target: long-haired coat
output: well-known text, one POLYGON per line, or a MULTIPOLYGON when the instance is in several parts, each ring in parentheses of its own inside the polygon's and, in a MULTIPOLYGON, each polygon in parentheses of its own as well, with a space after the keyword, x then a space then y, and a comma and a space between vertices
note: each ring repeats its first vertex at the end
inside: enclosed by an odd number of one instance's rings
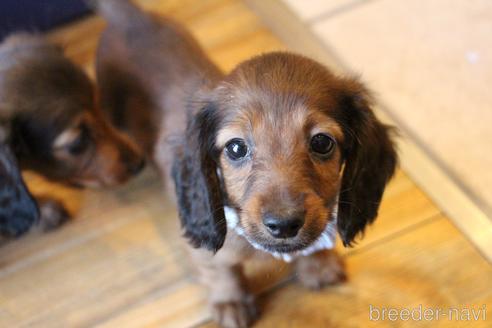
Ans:
POLYGON ((26 232, 34 223, 38 221, 39 215, 39 210, 35 201, 29 192, 23 180, 15 159, 8 145, 3 142, 0 136, 0 240, 7 238, 14 238, 26 232))
POLYGON ((238 65, 231 73, 224 75, 207 57, 193 38, 179 25, 168 19, 145 13, 127 1, 100 0, 98 10, 108 20, 108 26, 101 39, 97 57, 97 77, 102 89, 102 105, 113 122, 133 136, 154 160, 164 177, 173 176, 183 231, 193 248, 192 255, 198 266, 202 280, 209 289, 209 297, 216 320, 223 326, 240 327, 250 325, 256 314, 253 299, 245 288, 241 266, 245 258, 260 251, 288 260, 295 260, 299 280, 308 287, 318 288, 344 279, 343 265, 332 249, 336 230, 345 245, 349 245, 376 217, 385 185, 394 173, 397 158, 388 127, 377 120, 371 109, 371 96, 363 85, 354 79, 337 77, 317 62, 295 54, 279 52, 257 56, 238 65))
MULTIPOLYGON (((86 74, 66 57, 59 46, 47 42, 43 37, 24 33, 17 33, 6 38, 0 45, 0 123, 3 133, 1 157, 6 161, 4 167, 11 167, 10 175, 2 171, 2 178, 8 179, 13 186, 9 189, 4 184, 3 189, 23 191, 18 196, 24 198, 25 211, 36 206, 29 205, 30 197, 18 172, 19 168, 32 170, 52 180, 79 186, 97 187, 112 186, 123 182, 138 172, 143 167, 143 156, 137 146, 127 137, 119 133, 104 120, 97 104, 96 89, 86 74)), ((26 231, 32 223, 36 221, 37 210, 31 210, 28 217, 12 209, 20 202, 11 197, 8 200, 2 196, 0 230, 5 230, 4 236, 16 236, 26 231)), ((69 216, 62 205, 50 199, 40 199, 41 229, 50 229, 61 223, 69 216)))

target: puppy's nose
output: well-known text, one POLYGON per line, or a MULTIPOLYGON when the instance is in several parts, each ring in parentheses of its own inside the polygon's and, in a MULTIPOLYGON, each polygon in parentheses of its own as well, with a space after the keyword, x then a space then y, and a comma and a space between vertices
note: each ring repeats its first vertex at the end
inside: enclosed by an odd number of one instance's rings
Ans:
POLYGON ((304 223, 304 216, 284 217, 278 217, 267 214, 263 218, 263 223, 271 235, 276 238, 288 238, 295 237, 300 229, 304 223))
POLYGON ((128 164, 127 168, 129 174, 134 175, 138 174, 145 166, 145 161, 144 159, 140 159, 142 160, 131 162, 133 163, 128 164))
POLYGON ((119 159, 126 169, 127 173, 130 175, 135 175, 137 174, 144 168, 145 164, 145 160, 142 155, 139 154, 131 149, 123 148, 124 149, 120 149, 120 155, 119 159))

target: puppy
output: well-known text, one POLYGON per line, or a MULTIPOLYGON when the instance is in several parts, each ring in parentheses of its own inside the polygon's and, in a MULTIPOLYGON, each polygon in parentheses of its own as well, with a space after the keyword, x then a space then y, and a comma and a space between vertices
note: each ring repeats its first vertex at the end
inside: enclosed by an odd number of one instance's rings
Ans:
MULTIPOLYGON (((103 118, 97 104, 96 91, 88 77, 75 65, 64 56, 60 48, 47 42, 39 36, 24 34, 17 34, 7 38, 0 46, 0 109, 2 121, 10 126, 6 142, 12 149, 21 168, 35 171, 50 179, 83 187, 102 187, 113 186, 123 182, 140 171, 144 162, 142 153, 133 142, 110 126, 103 118)), ((67 214, 61 205, 49 200, 43 200, 41 206, 41 222, 47 229, 56 226, 67 218, 67 214)), ((19 188, 26 188, 18 177, 19 188)))
POLYGON ((320 64, 302 56, 283 52, 264 54, 242 63, 226 76, 208 59, 195 40, 179 25, 168 19, 145 13, 128 1, 102 0, 98 2, 98 10, 108 20, 108 26, 101 39, 97 57, 97 77, 102 89, 102 105, 110 118, 134 137, 155 161, 163 176, 172 175, 184 234, 194 248, 191 252, 200 272, 203 283, 207 286, 215 320, 224 327, 245 327, 253 322, 257 313, 253 298, 245 287, 241 263, 250 256, 267 253, 287 261, 294 261, 300 283, 315 289, 341 281, 345 276, 342 263, 333 251, 335 235, 339 235, 345 245, 349 246, 368 224, 375 220, 385 186, 394 173, 397 157, 389 128, 378 121, 371 109, 371 96, 364 86, 355 79, 337 77, 320 64))

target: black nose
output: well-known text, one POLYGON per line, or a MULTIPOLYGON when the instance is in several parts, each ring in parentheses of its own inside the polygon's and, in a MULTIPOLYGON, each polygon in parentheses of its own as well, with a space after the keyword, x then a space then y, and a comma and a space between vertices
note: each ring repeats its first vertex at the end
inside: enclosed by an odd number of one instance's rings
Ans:
POLYGON ((298 216, 287 218, 283 218, 270 215, 265 215, 263 218, 263 223, 271 235, 276 238, 288 238, 296 236, 298 232, 304 223, 304 219, 302 216, 298 216))
POLYGON ((121 148, 120 150, 119 159, 126 169, 127 175, 135 175, 139 173, 143 169, 145 165, 145 160, 142 155, 138 154, 137 152, 130 148, 121 148))
POLYGON ((136 161, 128 164, 127 169, 129 174, 134 175, 138 174, 145 166, 145 160, 143 159, 136 161))

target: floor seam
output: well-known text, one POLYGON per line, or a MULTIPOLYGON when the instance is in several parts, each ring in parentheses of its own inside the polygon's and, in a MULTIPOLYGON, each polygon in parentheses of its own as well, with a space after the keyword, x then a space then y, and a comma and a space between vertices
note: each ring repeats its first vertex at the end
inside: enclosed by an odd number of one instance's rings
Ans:
POLYGON ((88 326, 95 327, 104 325, 121 316, 140 306, 153 303, 158 298, 171 293, 181 288, 187 284, 195 282, 191 278, 189 274, 187 274, 183 277, 181 277, 177 280, 169 283, 170 282, 165 283, 142 296, 142 298, 136 300, 130 304, 126 304, 120 308, 116 309, 110 313, 99 318, 95 318, 92 323, 89 323, 88 326))
POLYGON ((411 232, 434 222, 444 218, 442 213, 439 212, 428 217, 410 225, 400 230, 394 232, 388 235, 369 243, 356 249, 349 251, 342 255, 342 257, 346 258, 351 256, 360 254, 375 248, 392 241, 411 232))
POLYGON ((369 4, 377 0, 354 0, 333 9, 320 13, 320 14, 306 20, 307 25, 316 24, 325 20, 331 19, 344 13, 351 11, 365 5, 369 4))
POLYGON ((23 269, 47 259, 58 255, 89 242, 107 233, 115 230, 127 224, 141 219, 140 217, 136 216, 110 223, 99 229, 95 230, 95 229, 84 235, 65 242, 61 245, 46 249, 39 253, 30 256, 20 261, 1 269, 0 272, 0 280, 23 269))

